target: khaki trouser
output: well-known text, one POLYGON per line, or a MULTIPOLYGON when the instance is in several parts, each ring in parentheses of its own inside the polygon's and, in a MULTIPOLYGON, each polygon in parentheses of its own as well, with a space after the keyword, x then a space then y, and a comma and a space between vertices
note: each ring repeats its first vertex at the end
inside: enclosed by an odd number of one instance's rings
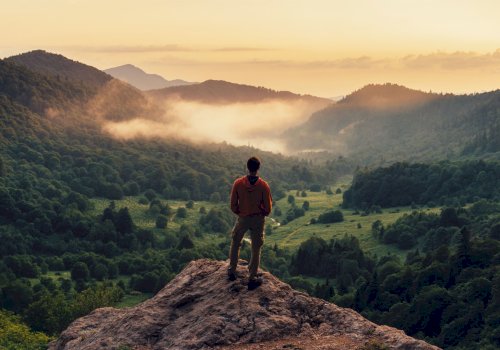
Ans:
POLYGON ((251 239, 251 259, 248 267, 250 274, 250 279, 256 276, 260 262, 260 256, 261 250, 264 240, 264 231, 265 217, 261 215, 253 216, 239 217, 232 231, 232 239, 230 251, 230 270, 235 272, 238 260, 241 243, 245 233, 250 229, 251 239))

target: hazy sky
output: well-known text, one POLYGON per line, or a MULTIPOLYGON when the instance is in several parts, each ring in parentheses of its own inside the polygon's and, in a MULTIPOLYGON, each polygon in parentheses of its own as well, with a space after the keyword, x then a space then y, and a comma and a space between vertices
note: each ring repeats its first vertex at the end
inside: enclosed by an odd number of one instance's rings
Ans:
POLYGON ((346 94, 368 83, 392 82, 428 91, 473 92, 500 88, 500 1, 496 0, 365 0, 353 1, 285 0, 281 1, 203 0, 143 0, 139 1, 85 0, 0 0, 0 57, 40 48, 67 56, 102 69, 128 63, 134 64, 149 72, 158 73, 169 79, 179 78, 194 81, 220 79, 330 97, 346 94))

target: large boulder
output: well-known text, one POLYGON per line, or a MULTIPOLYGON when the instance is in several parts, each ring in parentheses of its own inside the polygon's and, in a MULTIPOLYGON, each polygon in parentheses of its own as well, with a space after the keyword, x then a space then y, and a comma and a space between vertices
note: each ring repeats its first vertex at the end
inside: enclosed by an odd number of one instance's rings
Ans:
POLYGON ((124 309, 106 308, 97 309, 90 314, 75 321, 48 348, 53 350, 136 349, 210 349, 214 348, 235 349, 363 349, 396 349, 429 350, 438 348, 405 335, 403 331, 386 326, 375 325, 351 309, 343 308, 295 290, 269 273, 263 272, 264 283, 258 288, 250 291, 247 287, 248 273, 245 266, 238 265, 238 279, 231 283, 227 278, 227 262, 200 259, 192 262, 154 297, 134 307, 124 309))

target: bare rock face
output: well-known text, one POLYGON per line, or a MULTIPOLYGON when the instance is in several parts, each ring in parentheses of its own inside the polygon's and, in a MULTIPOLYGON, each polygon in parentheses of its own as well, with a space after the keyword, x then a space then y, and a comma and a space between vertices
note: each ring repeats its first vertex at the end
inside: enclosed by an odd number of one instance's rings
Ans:
POLYGON ((294 290, 269 273, 263 272, 264 283, 256 290, 247 290, 248 273, 245 266, 238 266, 239 278, 233 282, 227 280, 227 262, 200 259, 192 262, 154 297, 134 307, 124 309, 104 308, 98 309, 86 316, 76 320, 48 348, 52 350, 129 349, 143 350, 156 349, 293 349, 374 349, 429 350, 438 348, 405 335, 402 331, 386 326, 379 326, 367 320, 353 310, 343 308, 294 290))

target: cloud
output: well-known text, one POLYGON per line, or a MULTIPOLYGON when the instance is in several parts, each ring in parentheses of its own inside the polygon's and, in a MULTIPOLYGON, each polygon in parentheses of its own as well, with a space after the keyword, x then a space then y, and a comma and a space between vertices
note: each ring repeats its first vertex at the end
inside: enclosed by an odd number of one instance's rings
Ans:
MULTIPOLYGON (((180 57, 170 57, 166 56, 161 59, 161 63, 189 65, 231 65, 262 66, 282 68, 301 69, 352 70, 411 70, 430 69, 453 70, 478 70, 491 69, 495 71, 500 70, 500 48, 495 51, 490 53, 464 52, 437 52, 428 54, 410 55, 399 57, 387 57, 377 58, 365 55, 357 57, 348 57, 330 60, 299 60, 263 59, 241 60, 226 61, 205 59, 196 59, 180 57)), ((246 48, 241 48, 242 52, 246 48)))
POLYGON ((179 52, 250 52, 269 51, 276 50, 272 48, 256 47, 241 47, 237 46, 233 47, 196 47, 184 46, 176 44, 167 44, 163 45, 115 45, 93 46, 65 46, 59 48, 70 49, 77 51, 82 51, 100 53, 156 53, 179 52))
POLYGON ((437 68, 445 70, 471 70, 489 68, 497 69, 500 68, 500 49, 498 49, 491 53, 480 54, 475 52, 459 52, 461 51, 450 53, 442 52, 438 52, 426 55, 413 55, 407 56, 401 59, 401 63, 407 68, 416 69, 420 69, 437 68))
POLYGON ((294 61, 296 60, 260 60, 258 59, 234 62, 232 63, 236 64, 259 65, 270 66, 277 66, 293 68, 316 68, 339 69, 370 69, 383 64, 387 63, 387 60, 381 59, 377 59, 367 56, 361 56, 359 57, 351 57, 332 60, 294 61))
POLYGON ((263 51, 274 51, 277 49, 271 48, 251 47, 223 47, 221 48, 217 48, 208 50, 208 51, 219 52, 244 52, 263 51))
POLYGON ((166 52, 186 52, 197 51, 192 48, 175 44, 167 44, 165 45, 115 45, 93 46, 66 46, 63 48, 79 51, 102 53, 143 53, 166 52))

